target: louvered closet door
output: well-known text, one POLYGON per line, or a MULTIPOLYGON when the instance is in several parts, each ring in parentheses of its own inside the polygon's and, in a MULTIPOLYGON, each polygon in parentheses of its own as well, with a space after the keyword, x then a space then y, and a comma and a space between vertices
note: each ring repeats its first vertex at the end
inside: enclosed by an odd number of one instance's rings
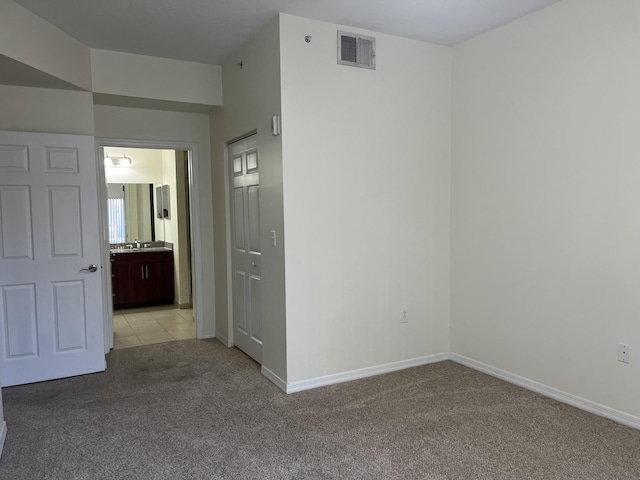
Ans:
POLYGON ((234 344, 261 364, 262 358, 261 259, 259 206, 259 158, 257 148, 256 136, 254 135, 229 146, 229 155, 231 179, 232 243, 233 298, 234 316, 234 344))
POLYGON ((101 371, 105 369, 103 329, 96 168, 93 137, 69 135, 7 132, 0 132, 0 369, 2 373, 2 386, 16 385, 101 371), (96 264, 97 272, 88 271, 91 264, 96 264))

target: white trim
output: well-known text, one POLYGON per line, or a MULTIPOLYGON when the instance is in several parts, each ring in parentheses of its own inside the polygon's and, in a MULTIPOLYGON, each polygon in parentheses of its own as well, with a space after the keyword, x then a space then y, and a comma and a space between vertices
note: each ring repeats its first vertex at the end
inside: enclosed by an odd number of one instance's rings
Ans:
POLYGON ((0 458, 1 458, 4 445, 7 434, 7 428, 6 423, 7 422, 3 421, 0 430, 0 458))
POLYGON ((101 274, 103 279, 102 286, 103 319, 104 339, 104 349, 106 355, 114 346, 113 323, 113 304, 112 299, 111 262, 109 246, 108 225, 108 215, 105 215, 104 203, 107 197, 105 172, 104 165, 104 149, 100 147, 95 141, 96 153, 95 158, 97 163, 96 167, 97 183, 98 207, 98 214, 101 244, 102 246, 100 253, 102 261, 102 265, 101 274))
POLYGON ((233 346, 230 342, 228 338, 220 334, 218 334, 214 337, 216 338, 224 345, 227 347, 231 347, 233 346))
POLYGON ((225 179, 224 183, 225 205, 225 224, 227 267, 227 324, 228 346, 234 346, 234 320, 233 297, 233 283, 232 260, 231 217, 231 202, 229 159, 229 146, 231 142, 226 142, 224 150, 224 175, 225 179))
MULTIPOLYGON (((181 148, 188 151, 189 182, 190 186, 189 199, 190 204, 191 234, 192 251, 191 266, 192 275, 194 280, 192 284, 193 291, 192 296, 196 321, 196 338, 211 338, 215 336, 215 295, 213 302, 212 309, 213 321, 211 330, 205 331, 205 327, 203 311, 204 306, 204 288, 202 258, 202 239, 200 223, 201 215, 201 209, 199 191, 199 183, 195 180, 200 178, 199 172, 198 151, 198 144, 192 143, 189 148, 181 148)), ((215 292, 215 284, 210 284, 211 291, 215 292)), ((214 282, 215 278, 211 280, 214 282)))
MULTIPOLYGON (((126 139, 102 138, 96 137, 96 147, 121 147, 159 149, 184 150, 189 152, 190 207, 191 215, 192 268, 194 315, 196 326, 196 338, 211 338, 215 336, 215 302, 213 306, 213 331, 205 331, 203 308, 204 288, 202 264, 201 227, 200 225, 201 209, 199 201, 199 190, 198 183, 199 175, 198 168, 199 160, 197 143, 172 141, 135 140, 126 139)), ((105 188, 104 197, 100 199, 101 205, 106 205, 106 190, 105 188)), ((207 285, 211 290, 215 292, 215 285, 207 285)))
POLYGON ((450 353, 450 359, 455 362, 532 391, 596 415, 601 416, 636 429, 640 429, 640 418, 614 409, 580 397, 560 390, 517 375, 491 366, 475 360, 454 353, 450 353))
MULTIPOLYGON (((445 353, 431 355, 405 360, 344 372, 290 383, 286 384, 286 393, 292 393, 324 386, 341 383, 373 376, 418 366, 440 362, 449 359, 449 355, 445 353)), ((282 387, 272 379, 281 389, 282 387)), ((263 367, 263 375, 264 371, 265 367, 263 367)))
POLYGON ((283 380, 277 375, 269 369, 263 365, 261 368, 261 372, 263 376, 264 376, 277 386, 279 388, 286 393, 290 393, 288 390, 287 383, 283 380))

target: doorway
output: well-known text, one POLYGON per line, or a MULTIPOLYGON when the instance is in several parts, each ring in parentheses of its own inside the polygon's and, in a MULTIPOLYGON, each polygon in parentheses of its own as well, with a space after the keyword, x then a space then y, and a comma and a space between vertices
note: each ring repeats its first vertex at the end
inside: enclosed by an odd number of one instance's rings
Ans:
POLYGON ((199 225, 197 185, 193 181, 197 174, 197 151, 195 145, 108 139, 98 139, 96 143, 100 165, 105 165, 100 172, 102 214, 104 265, 110 265, 102 271, 105 278, 105 298, 114 298, 116 304, 109 302, 105 306, 105 352, 115 348, 187 338, 204 338, 201 305, 202 274, 200 265, 201 251, 198 243, 199 225), (152 204, 143 206, 121 206, 139 224, 130 226, 125 221, 119 230, 126 232, 116 238, 109 234, 110 228, 108 203, 109 193, 108 183, 136 184, 137 196, 130 193, 129 197, 150 198, 152 204), (175 263, 170 293, 158 283, 167 278, 166 267, 160 264, 159 250, 168 250, 171 261, 175 263), (120 272, 122 281, 117 285, 112 281, 115 269, 112 261, 114 257, 126 259, 132 274, 128 276, 120 272), (159 293, 162 298, 130 296, 126 286, 129 276, 140 284, 133 290, 159 293), (110 157, 128 166, 111 167, 110 157), (131 266, 136 256, 145 260, 145 264, 131 266), (130 338, 114 338, 113 332, 119 330, 130 338), (129 252, 130 256, 117 254, 129 252))
POLYGON ((189 241, 189 187, 185 156, 187 152, 180 150, 171 150, 105 147, 105 173, 107 184, 107 202, 111 268, 112 295, 114 312, 114 349, 192 338, 196 338, 191 305, 191 265, 189 241))

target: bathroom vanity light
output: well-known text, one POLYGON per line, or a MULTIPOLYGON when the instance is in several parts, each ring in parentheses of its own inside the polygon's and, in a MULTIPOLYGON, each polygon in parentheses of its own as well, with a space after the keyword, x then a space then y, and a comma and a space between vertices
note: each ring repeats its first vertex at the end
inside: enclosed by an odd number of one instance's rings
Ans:
POLYGON ((108 166, 120 167, 123 166, 131 166, 132 162, 131 158, 126 156, 120 157, 106 157, 105 160, 105 165, 108 166))

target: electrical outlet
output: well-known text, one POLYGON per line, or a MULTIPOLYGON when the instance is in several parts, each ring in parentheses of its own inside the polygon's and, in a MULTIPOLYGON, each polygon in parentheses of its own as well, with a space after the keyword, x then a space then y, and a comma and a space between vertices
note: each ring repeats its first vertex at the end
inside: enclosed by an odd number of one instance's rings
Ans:
POLYGON ((619 346, 619 354, 618 358, 619 362, 626 363, 630 363, 630 347, 629 345, 620 343, 619 346))
POLYGON ((401 307, 400 310, 400 323, 408 323, 408 307, 401 307))

